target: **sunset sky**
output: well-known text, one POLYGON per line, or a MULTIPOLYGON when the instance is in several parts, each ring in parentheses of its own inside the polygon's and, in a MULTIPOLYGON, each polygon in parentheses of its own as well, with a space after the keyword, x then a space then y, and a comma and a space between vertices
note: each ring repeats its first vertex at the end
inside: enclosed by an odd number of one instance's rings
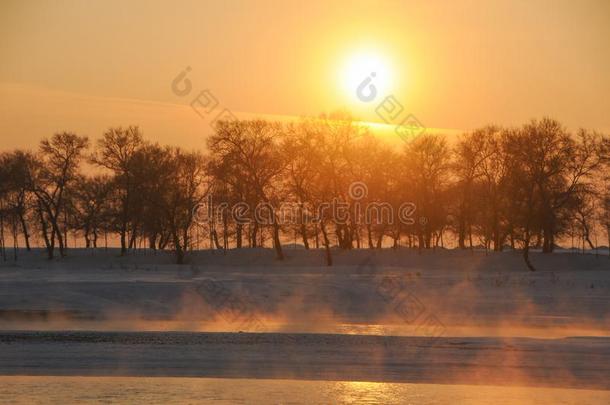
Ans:
POLYGON ((108 126, 139 124, 148 138, 189 147, 200 145, 211 127, 188 106, 197 92, 208 88, 221 104, 239 116, 301 116, 346 109, 364 121, 379 121, 374 111, 378 102, 390 93, 427 127, 466 130, 491 122, 512 126, 545 114, 558 119, 570 129, 583 127, 610 132, 610 1, 596 1, 352 1, 328 3, 324 1, 179 1, 172 5, 158 1, 5 1, 0 2, 0 148, 33 147, 40 138, 62 129, 97 138, 108 126), (369 63, 377 67, 380 93, 374 102, 360 102, 353 87, 361 72, 366 77, 369 63), (171 91, 171 81, 188 65, 193 91, 182 98, 171 91))

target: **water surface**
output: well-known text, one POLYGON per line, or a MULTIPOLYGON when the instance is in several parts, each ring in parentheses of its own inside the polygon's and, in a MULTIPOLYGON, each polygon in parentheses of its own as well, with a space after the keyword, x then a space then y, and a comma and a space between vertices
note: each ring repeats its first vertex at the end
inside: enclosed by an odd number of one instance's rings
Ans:
POLYGON ((492 404, 496 405, 521 404, 610 404, 610 391, 568 389, 425 384, 290 380, 144 377, 116 377, 0 376, 0 403, 22 404, 111 403, 154 404, 177 404, 200 403, 225 404, 420 404, 492 404))

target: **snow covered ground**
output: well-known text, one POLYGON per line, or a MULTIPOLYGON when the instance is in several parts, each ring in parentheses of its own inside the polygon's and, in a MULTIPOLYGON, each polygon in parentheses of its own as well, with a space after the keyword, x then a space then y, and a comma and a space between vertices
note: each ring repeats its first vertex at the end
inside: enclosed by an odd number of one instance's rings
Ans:
POLYGON ((286 262, 274 261, 272 250, 256 249, 223 253, 199 252, 187 266, 173 265, 170 254, 150 253, 119 257, 117 251, 103 252, 72 251, 65 259, 47 262, 41 252, 22 254, 18 262, 5 262, 0 265, 0 329, 171 330, 196 331, 312 332, 417 335, 427 332, 447 336, 528 336, 533 337, 606 336, 610 335, 610 260, 604 256, 571 254, 533 255, 533 260, 539 270, 534 273, 527 271, 519 254, 447 251, 423 252, 400 250, 336 252, 334 267, 324 267, 323 251, 288 250, 286 262), (426 322, 432 322, 443 331, 426 331, 426 322))
POLYGON ((538 272, 529 273, 517 252, 496 253, 448 251, 422 252, 401 250, 335 252, 335 266, 326 268, 322 251, 287 250, 287 261, 274 261, 272 251, 261 249, 221 252, 196 252, 188 265, 175 266, 169 254, 143 251, 121 258, 116 250, 71 251, 66 258, 48 262, 41 251, 20 254, 19 261, 0 263, 0 375, 135 375, 313 379, 465 384, 518 385, 610 389, 610 260, 605 256, 575 254, 531 255, 538 272))

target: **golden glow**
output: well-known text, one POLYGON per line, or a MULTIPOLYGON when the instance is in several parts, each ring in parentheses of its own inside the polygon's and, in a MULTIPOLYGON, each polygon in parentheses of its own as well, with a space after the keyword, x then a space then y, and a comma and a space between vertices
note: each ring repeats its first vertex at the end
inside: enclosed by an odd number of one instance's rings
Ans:
POLYGON ((380 403, 390 403, 397 399, 391 383, 356 381, 339 381, 335 383, 334 389, 338 394, 338 403, 362 403, 364 399, 374 397, 380 403))
POLYGON ((555 117, 571 130, 581 127, 610 132, 610 120, 607 109, 610 55, 606 38, 610 38, 610 1, 590 1, 585 8, 578 2, 543 2, 519 2, 500 0, 491 2, 351 1, 311 1, 299 6, 292 2, 212 2, 188 1, 175 11, 162 0, 146 0, 145 17, 134 21, 124 17, 143 12, 142 1, 122 2, 119 13, 113 1, 68 2, 0 1, 0 46, 3 58, 0 68, 0 125, 3 135, 1 148, 29 147, 55 131, 68 130, 96 138, 110 126, 139 124, 148 139, 165 143, 202 147, 202 138, 211 131, 207 121, 192 111, 190 104, 201 90, 210 89, 219 102, 218 108, 255 115, 312 116, 345 108, 360 120, 380 122, 374 108, 390 93, 427 127, 471 129, 489 122, 509 127, 543 115, 555 117), (379 99, 364 104, 355 96, 356 87, 375 69, 379 99), (191 66, 192 93, 181 98, 171 91, 171 81, 187 66, 191 66), (161 104, 143 105, 132 100, 148 100, 161 104), (72 94, 85 99, 86 105, 74 102, 72 94))
MULTIPOLYGON (((384 96, 392 92, 392 87, 395 86, 394 73, 389 62, 388 58, 375 51, 361 51, 349 55, 345 60, 340 70, 340 78, 339 82, 349 101, 359 101, 357 97, 357 91, 363 82, 370 78, 370 83, 376 90, 378 96, 384 96)), ((370 89, 365 89, 367 94, 370 89)))

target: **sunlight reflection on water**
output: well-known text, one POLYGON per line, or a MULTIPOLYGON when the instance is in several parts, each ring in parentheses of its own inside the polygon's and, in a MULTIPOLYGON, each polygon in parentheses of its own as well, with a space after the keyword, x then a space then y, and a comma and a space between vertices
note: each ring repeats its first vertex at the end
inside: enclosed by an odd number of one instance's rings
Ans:
POLYGON ((24 404, 41 403, 131 403, 154 404, 214 403, 235 404, 391 404, 490 404, 498 405, 511 404, 610 404, 610 391, 579 390, 569 389, 452 385, 326 381, 191 378, 101 377, 34 377, 16 376, 12 377, 0 377, 0 403, 24 404))
MULTIPOLYGON (((254 332, 254 330, 244 330, 237 325, 224 322, 215 322, 195 320, 147 320, 126 318, 122 319, 100 321, 66 320, 59 322, 52 321, 12 320, 2 321, 2 330, 38 330, 127 331, 163 331, 210 332, 254 332)), ((497 325, 445 325, 445 331, 444 336, 461 337, 481 336, 494 337, 560 338, 578 336, 592 336, 609 337, 609 324, 600 322, 595 325, 587 325, 569 324, 554 326, 545 324, 537 325, 521 325, 517 324, 497 325)), ((263 332, 296 333, 318 333, 393 336, 422 336, 424 332, 413 325, 390 323, 340 323, 322 319, 315 322, 302 323, 294 322, 278 322, 271 318, 260 317, 263 321, 263 332)))

